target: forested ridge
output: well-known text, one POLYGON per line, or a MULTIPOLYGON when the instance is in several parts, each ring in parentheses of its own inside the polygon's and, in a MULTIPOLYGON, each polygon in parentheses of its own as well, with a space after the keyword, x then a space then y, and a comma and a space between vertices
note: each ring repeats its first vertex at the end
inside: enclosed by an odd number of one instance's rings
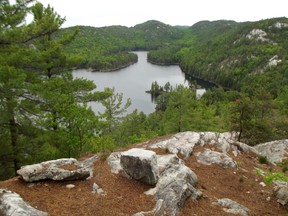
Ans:
POLYGON ((108 152, 116 148, 143 141, 159 136, 184 131, 239 131, 238 140, 246 142, 251 145, 272 140, 288 138, 288 85, 287 50, 288 19, 283 17, 252 22, 239 23, 223 20, 210 22, 202 21, 190 27, 172 26, 153 20, 129 28, 122 26, 111 26, 99 28, 83 26, 60 28, 65 20, 49 6, 46 8, 40 3, 18 1, 13 5, 7 0, 1 1, 0 37, 0 179, 10 178, 20 166, 46 160, 64 157, 78 157, 86 153, 108 152), (204 79, 221 86, 208 90, 201 99, 196 100, 195 89, 182 86, 172 87, 168 83, 163 87, 154 82, 151 87, 162 93, 156 98, 156 111, 148 115, 136 110, 129 114, 125 114, 132 101, 123 101, 123 95, 110 88, 100 93, 92 81, 73 78, 71 71, 76 68, 89 68, 96 71, 110 71, 126 66, 137 61, 137 56, 130 51, 149 50, 148 61, 158 64, 179 64, 183 71, 189 75, 204 79), (94 113, 88 105, 91 101, 101 103, 105 108, 104 113, 94 113), (28 13, 33 15, 33 21, 27 24, 25 20, 28 13))
POLYGON ((76 53, 82 57, 82 62, 77 66, 81 67, 90 68, 96 71, 108 71, 118 69, 122 67, 137 62, 137 56, 129 51, 146 50, 151 50, 160 48, 172 44, 174 40, 179 39, 182 33, 173 27, 157 21, 148 21, 146 22, 130 28, 122 26, 111 26, 98 28, 85 26, 72 27, 59 31, 59 35, 69 32, 77 30, 79 31, 72 43, 68 44, 65 48, 68 53, 76 53))

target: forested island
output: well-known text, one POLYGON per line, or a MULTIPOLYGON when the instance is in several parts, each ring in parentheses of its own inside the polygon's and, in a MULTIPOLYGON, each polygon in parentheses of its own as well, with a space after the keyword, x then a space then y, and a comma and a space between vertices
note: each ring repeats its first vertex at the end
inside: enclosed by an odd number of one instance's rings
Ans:
POLYGON ((213 21, 202 21, 191 26, 183 27, 171 26, 154 20, 143 23, 130 28, 122 26, 112 26, 99 28, 84 26, 77 26, 69 28, 61 28, 64 21, 49 5, 46 9, 40 2, 32 5, 23 2, 12 4, 4 0, 0 8, 1 13, 0 28, 0 150, 0 180, 14 176, 16 171, 23 165, 64 157, 78 157, 86 153, 104 152, 159 136, 184 131, 239 131, 238 140, 253 145, 264 142, 288 137, 288 43, 286 39, 288 34, 288 19, 283 17, 252 22, 239 23, 225 20, 213 21), (125 116, 125 112, 131 101, 122 101, 123 95, 111 89, 99 92, 92 81, 72 77, 71 71, 76 68, 88 68, 94 71, 111 71, 130 65, 137 61, 137 56, 130 52, 139 50, 149 51, 148 61, 155 64, 178 64, 185 73, 214 83, 219 87, 211 89, 197 101, 194 89, 181 86, 173 88, 166 86, 168 90, 157 98, 155 112, 147 116, 137 110, 125 116), (104 113, 94 113, 88 105, 92 100, 101 103, 105 108, 104 113), (24 22, 28 13, 33 14, 33 21, 29 23, 24 22))

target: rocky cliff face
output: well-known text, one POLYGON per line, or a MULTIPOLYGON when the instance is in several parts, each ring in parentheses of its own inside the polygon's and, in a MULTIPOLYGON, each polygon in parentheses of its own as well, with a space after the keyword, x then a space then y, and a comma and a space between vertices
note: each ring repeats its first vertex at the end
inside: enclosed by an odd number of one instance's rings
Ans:
POLYGON ((139 216, 144 215, 232 215, 287 215, 286 207, 288 200, 288 187, 286 182, 276 181, 271 185, 267 185, 263 179, 263 175, 281 171, 280 167, 275 165, 285 162, 288 149, 288 141, 284 140, 267 143, 252 147, 236 141, 233 133, 197 132, 184 132, 168 137, 159 138, 153 141, 139 144, 127 149, 107 155, 97 155, 84 160, 78 161, 74 159, 62 159, 24 167, 18 171, 19 177, 5 181, 0 183, 0 213, 4 215, 28 215, 131 215, 139 216), (269 159, 271 163, 263 164, 259 163, 259 156, 269 159), (21 204, 15 205, 15 198, 21 204))

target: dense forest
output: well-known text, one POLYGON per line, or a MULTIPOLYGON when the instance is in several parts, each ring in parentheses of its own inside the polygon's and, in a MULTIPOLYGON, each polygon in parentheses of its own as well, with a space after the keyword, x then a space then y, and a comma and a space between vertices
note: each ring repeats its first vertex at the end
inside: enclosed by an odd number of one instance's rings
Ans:
POLYGON ((117 148, 167 134, 190 130, 195 131, 238 131, 238 140, 253 145, 264 142, 288 137, 288 70, 287 54, 288 18, 277 18, 251 22, 240 23, 224 20, 210 22, 202 21, 190 27, 170 26, 157 21, 148 21, 130 28, 119 26, 112 26, 99 28, 80 26, 62 29, 62 25, 65 20, 49 6, 45 8, 41 3, 30 1, 18 1, 13 5, 7 0, 2 0, 0 7, 0 140, 0 179, 10 178, 23 165, 63 157, 79 157, 84 154, 99 152, 105 153, 117 148), (130 51, 149 50, 148 61, 157 64, 178 64, 186 74, 215 83, 219 87, 208 90, 201 99, 196 99, 195 89, 181 86, 171 87, 168 83, 164 86, 159 86, 155 81, 150 88, 157 93, 155 112, 147 115, 137 110, 125 115, 126 110, 131 104, 131 100, 123 101, 123 95, 108 88, 100 92, 92 81, 72 77, 71 71, 76 68, 88 68, 94 71, 109 71, 128 66, 137 61, 137 56, 130 51), (88 104, 91 100, 100 103, 105 107, 104 113, 94 113, 88 104), (28 14, 32 14, 33 20, 29 23, 24 22, 28 14))

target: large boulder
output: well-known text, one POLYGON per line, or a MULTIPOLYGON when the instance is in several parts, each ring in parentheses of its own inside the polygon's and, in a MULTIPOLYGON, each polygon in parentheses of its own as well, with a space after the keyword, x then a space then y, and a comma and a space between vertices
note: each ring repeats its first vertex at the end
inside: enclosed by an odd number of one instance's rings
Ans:
POLYGON ((215 164, 216 164, 224 168, 235 168, 237 167, 237 163, 234 160, 224 153, 222 153, 210 150, 211 149, 206 149, 202 152, 197 153, 197 161, 200 163, 208 165, 215 164))
POLYGON ((38 210, 34 208, 23 200, 18 194, 8 190, 4 189, 0 189, 0 215, 7 216, 46 216, 49 214, 48 213, 38 210))
POLYGON ((130 176, 135 179, 151 185, 155 185, 156 184, 158 179, 158 175, 157 160, 156 153, 152 151, 134 148, 133 148, 121 154, 120 163, 123 168, 124 171, 130 176))
POLYGON ((63 159, 54 160, 43 162, 38 164, 23 166, 19 171, 18 169, 17 173, 21 178, 27 182, 34 182, 36 181, 49 179, 58 181, 69 180, 80 180, 85 179, 90 176, 91 170, 87 167, 73 158, 65 158, 63 159))
POLYGON ((156 156, 159 162, 157 163, 162 165, 158 167, 160 176, 158 181, 155 187, 145 192, 148 195, 154 195, 157 200, 163 200, 165 205, 167 209, 167 213, 172 216, 177 215, 181 210, 184 205, 186 200, 191 197, 194 199, 197 199, 202 196, 202 193, 194 188, 198 181, 196 174, 192 170, 185 166, 182 160, 175 155, 165 155, 163 156, 156 156))
POLYGON ((268 161, 275 164, 278 163, 279 163, 286 159, 287 159, 288 151, 288 139, 284 140, 282 140, 274 141, 257 145, 254 147, 260 154, 261 155, 267 157, 268 161))

